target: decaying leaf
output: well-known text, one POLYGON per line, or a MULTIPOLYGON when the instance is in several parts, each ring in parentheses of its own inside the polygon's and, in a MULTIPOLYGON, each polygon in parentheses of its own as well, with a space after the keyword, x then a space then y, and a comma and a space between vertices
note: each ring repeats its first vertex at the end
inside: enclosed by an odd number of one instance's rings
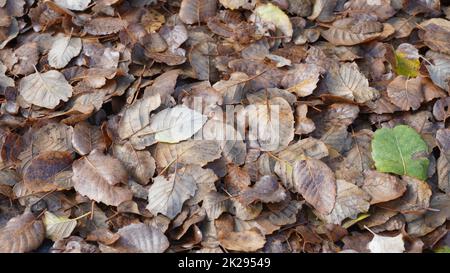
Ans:
POLYGON ((264 104, 249 105, 247 109, 247 115, 249 120, 256 121, 257 124, 253 124, 254 127, 250 128, 250 139, 257 141, 263 151, 273 151, 286 146, 294 139, 294 120, 292 110, 288 102, 284 99, 280 97, 274 97, 264 104))
POLYGON ((259 22, 269 25, 269 27, 274 27, 279 29, 284 35, 290 39, 293 33, 293 29, 292 24, 288 16, 278 7, 270 3, 266 4, 263 4, 256 7, 254 11, 254 19, 257 23, 259 22))
POLYGON ((394 176, 385 173, 381 173, 374 171, 369 171, 364 180, 362 187, 363 190, 368 193, 371 197, 370 203, 373 204, 389 201, 397 198, 403 195, 406 190, 406 186, 401 180, 394 176))
POLYGON ((157 142, 176 143, 185 140, 189 138, 202 128, 203 125, 206 121, 206 117, 200 113, 185 106, 180 105, 173 108, 168 108, 163 110, 152 117, 149 125, 140 130, 131 137, 131 143, 138 149, 151 145, 157 142))
POLYGON ((73 131, 72 144, 74 149, 81 155, 87 155, 92 151, 96 149, 102 150, 102 151, 106 149, 106 142, 104 138, 100 129, 85 122, 80 122, 74 126, 73 131))

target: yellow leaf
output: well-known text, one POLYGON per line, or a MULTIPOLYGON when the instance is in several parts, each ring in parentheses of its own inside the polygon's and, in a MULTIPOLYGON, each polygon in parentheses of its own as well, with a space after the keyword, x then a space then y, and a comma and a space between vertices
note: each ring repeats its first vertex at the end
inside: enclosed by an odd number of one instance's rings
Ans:
POLYGON ((260 5, 254 10, 254 14, 264 23, 269 24, 273 24, 277 28, 282 31, 285 36, 292 37, 293 33, 293 30, 291 22, 289 18, 281 9, 271 3, 267 3, 269 4, 260 5))

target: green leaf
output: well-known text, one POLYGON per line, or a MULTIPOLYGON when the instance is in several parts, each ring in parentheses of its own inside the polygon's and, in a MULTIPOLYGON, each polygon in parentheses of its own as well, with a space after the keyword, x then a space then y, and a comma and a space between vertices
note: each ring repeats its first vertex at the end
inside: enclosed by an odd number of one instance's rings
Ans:
POLYGON ((444 246, 437 248, 434 250, 432 250, 436 253, 450 253, 450 247, 448 246, 444 246))
POLYGON ((375 133, 372 142, 372 155, 377 170, 381 172, 394 173, 400 175, 408 175, 423 180, 427 179, 427 173, 429 162, 427 158, 428 152, 428 146, 418 133, 411 127, 404 125, 399 125, 392 129, 386 128, 379 129, 375 133))
POLYGON ((345 221, 342 225, 343 228, 347 229, 357 223, 365 219, 371 215, 367 213, 362 213, 355 219, 349 219, 345 221))
POLYGON ((407 53, 399 49, 395 51, 395 73, 397 73, 397 75, 402 75, 407 77, 411 77, 416 78, 419 74, 420 65, 420 61, 418 57, 417 58, 413 55, 407 53))

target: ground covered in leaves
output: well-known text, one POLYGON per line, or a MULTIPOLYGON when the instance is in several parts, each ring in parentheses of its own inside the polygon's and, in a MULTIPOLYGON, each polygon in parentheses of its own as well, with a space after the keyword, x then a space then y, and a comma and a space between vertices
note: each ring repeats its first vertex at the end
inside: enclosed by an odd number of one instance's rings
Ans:
POLYGON ((450 216, 450 132, 447 119, 450 114, 450 9, 446 0, 181 0, 0 0, 0 252, 430 252, 449 252, 448 220, 450 216), (242 128, 223 120, 224 114, 244 121, 242 128), (224 128, 241 137, 229 138, 219 134, 224 128), (271 119, 276 107, 279 119, 275 126, 271 119), (201 131, 208 139, 195 139, 201 131), (258 131, 248 129, 256 123, 258 131))

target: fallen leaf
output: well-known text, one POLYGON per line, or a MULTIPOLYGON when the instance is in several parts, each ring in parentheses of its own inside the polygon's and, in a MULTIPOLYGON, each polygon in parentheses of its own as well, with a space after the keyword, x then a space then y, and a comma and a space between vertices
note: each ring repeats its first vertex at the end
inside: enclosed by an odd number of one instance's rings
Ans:
POLYGON ((387 93, 389 98, 391 102, 400 108, 401 110, 408 111, 409 109, 416 110, 421 106, 421 104, 424 100, 422 89, 421 80, 418 76, 418 78, 408 79, 404 76, 398 76, 388 85, 387 89, 387 93))
POLYGON ((119 186, 122 183, 126 183, 128 178, 127 172, 119 160, 107 155, 103 155, 101 151, 97 150, 93 150, 89 155, 78 160, 73 163, 73 177, 74 187, 77 192, 99 202, 101 202, 107 205, 117 206, 124 201, 131 200, 132 196, 131 191, 127 188, 119 186))
POLYGON ((25 77, 20 82, 19 91, 24 100, 31 104, 50 109, 54 109, 59 104, 61 100, 66 102, 72 95, 72 87, 66 80, 63 74, 55 70, 51 70, 42 74, 38 72, 25 77))
POLYGON ((49 65, 55 68, 64 68, 70 61, 74 57, 78 56, 82 48, 82 43, 80 38, 73 37, 67 36, 63 34, 58 34, 55 38, 51 48, 48 54, 49 65))
POLYGON ((214 16, 216 12, 217 4, 217 0, 182 0, 179 13, 179 16, 182 21, 187 24, 194 24, 198 22, 205 22, 207 18, 214 16))
POLYGON ((405 249, 402 233, 394 237, 380 236, 382 235, 373 234, 374 236, 367 246, 371 253, 402 253, 406 250, 405 249))
POLYGON ((46 211, 44 215, 44 223, 46 231, 46 237, 54 241, 57 241, 69 237, 77 225, 77 221, 74 219, 70 219, 66 217, 62 216, 58 216, 50 212, 46 211))
POLYGON ((112 253, 113 252, 146 253, 163 253, 169 246, 169 242, 166 236, 158 229, 154 227, 149 226, 143 223, 139 223, 135 224, 132 224, 125 226, 118 230, 117 234, 121 236, 110 248, 104 249, 107 250, 113 249, 112 253))
POLYGON ((5 253, 18 253, 29 252, 36 249, 40 246, 43 241, 45 237, 45 229, 44 225, 41 220, 35 218, 31 212, 25 212, 24 214, 20 215, 9 220, 5 226, 0 229, 0 252, 5 253))
POLYGON ((89 4, 90 4, 91 0, 56 0, 54 1, 58 6, 72 10, 78 11, 82 11, 88 8, 89 4))
POLYGON ((393 173, 401 175, 408 175, 423 180, 427 179, 427 173, 429 161, 426 157, 428 153, 428 147, 427 145, 416 131, 410 127, 405 125, 399 125, 392 129, 383 128, 376 131, 372 142, 372 156, 375 162, 375 165, 378 171, 393 173))
POLYGON ((336 201, 334 207, 330 213, 325 215, 319 213, 319 217, 323 219, 328 223, 340 225, 343 220, 347 218, 356 218, 359 213, 367 212, 370 206, 369 199, 370 201, 370 195, 365 192, 357 186, 344 180, 339 180, 339 178, 336 182, 336 201))
POLYGON ((346 63, 337 67, 333 67, 326 75, 325 80, 325 84, 327 85, 329 93, 331 94, 355 101, 359 103, 363 103, 372 100, 377 97, 377 91, 369 86, 368 81, 364 75, 359 72, 358 66, 354 63, 346 63))
POLYGON ((363 190, 368 193, 371 197, 370 204, 374 204, 389 201, 395 199, 403 195, 406 190, 405 184, 399 179, 395 176, 375 171, 369 171, 364 180, 362 187, 363 190))
POLYGON ((197 185, 195 180, 190 171, 189 167, 174 171, 176 172, 171 174, 167 177, 159 176, 153 179, 153 183, 149 189, 148 198, 149 202, 146 208, 153 214, 156 215, 160 213, 172 219, 179 213, 181 212, 182 206, 185 201, 194 196, 197 189, 197 185))
POLYGON ((321 161, 316 159, 307 159, 305 160, 300 160, 295 163, 293 169, 293 178, 295 190, 301 194, 305 199, 309 203, 320 213, 325 214, 331 213, 335 205, 336 199, 336 184, 335 175, 327 165, 321 161))

